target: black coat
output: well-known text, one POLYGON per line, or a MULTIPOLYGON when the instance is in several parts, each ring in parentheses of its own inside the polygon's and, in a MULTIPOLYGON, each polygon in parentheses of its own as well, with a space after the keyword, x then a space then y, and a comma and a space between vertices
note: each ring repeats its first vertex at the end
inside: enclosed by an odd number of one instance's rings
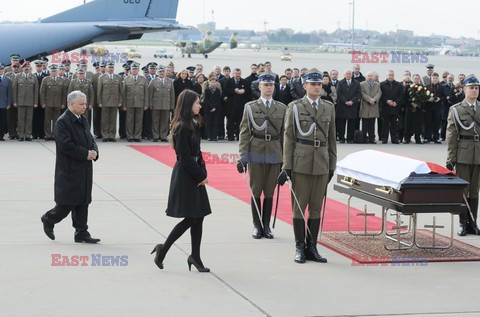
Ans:
POLYGON ((87 119, 82 115, 79 120, 70 110, 66 110, 59 118, 55 125, 54 131, 56 146, 56 157, 55 176, 54 191, 56 203, 62 205, 76 206, 91 203, 92 199, 93 166, 91 160, 87 160, 89 150, 96 150, 98 160, 98 148, 90 132, 90 128, 87 119))
POLYGON ((202 104, 203 109, 204 107, 204 113, 208 113, 209 112, 214 108, 218 111, 220 109, 222 101, 222 98, 220 90, 218 88, 213 91, 209 88, 207 88, 204 94, 204 98, 202 104))
POLYGON ((174 146, 177 157, 177 161, 174 166, 171 177, 170 188, 168 199, 168 206, 166 212, 168 216, 180 218, 201 218, 211 213, 209 201, 205 186, 197 186, 207 177, 207 173, 200 148, 200 129, 197 125, 193 138, 190 130, 185 125, 181 124, 175 130, 173 136, 174 146))
POLYGON ((353 79, 359 82, 359 83, 365 81, 366 79, 360 71, 359 74, 356 78, 355 75, 355 73, 352 73, 352 79, 353 79))
POLYGON ((360 85, 358 81, 352 79, 349 87, 345 78, 337 82, 337 96, 336 117, 346 119, 354 119, 358 118, 359 111, 361 98, 361 90, 360 85), (346 105, 346 101, 351 101, 354 103, 350 106, 346 105))
POLYGON ((290 91, 292 99, 293 100, 295 100, 303 98, 305 96, 306 92, 303 86, 302 80, 301 78, 297 78, 291 82, 290 91))
POLYGON ((380 83, 381 92, 382 92, 380 101, 380 105, 382 110, 382 115, 397 115, 400 113, 400 109, 403 101, 404 95, 404 88, 400 82, 393 80, 391 88, 390 83, 386 80, 380 83), (392 100, 396 102, 398 106, 394 107, 390 106, 387 104, 387 100, 392 100))
POLYGON ((281 102, 286 105, 288 105, 292 100, 291 94, 290 87, 289 85, 286 85, 283 91, 281 90, 280 89, 280 85, 276 85, 275 88, 275 92, 273 98, 273 99, 281 102))
POLYGON ((227 100, 226 113, 229 114, 239 111, 243 114, 243 108, 246 103, 251 99, 250 95, 251 91, 245 79, 240 78, 238 85, 235 83, 235 79, 233 77, 226 80, 225 90, 225 94, 228 98, 227 100), (245 94, 239 94, 235 93, 235 88, 245 89, 245 94))
POLYGON ((187 79, 184 82, 182 79, 176 78, 173 83, 175 95, 175 106, 178 98, 178 97, 183 90, 188 89, 193 90, 193 84, 191 80, 187 79))

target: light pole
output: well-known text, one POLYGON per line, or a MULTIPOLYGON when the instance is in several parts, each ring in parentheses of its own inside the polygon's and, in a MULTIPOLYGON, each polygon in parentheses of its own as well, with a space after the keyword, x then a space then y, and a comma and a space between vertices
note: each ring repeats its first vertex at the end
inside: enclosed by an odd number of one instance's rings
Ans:
POLYGON ((354 50, 354 43, 355 21, 355 0, 352 0, 352 20, 351 41, 352 53, 354 50))

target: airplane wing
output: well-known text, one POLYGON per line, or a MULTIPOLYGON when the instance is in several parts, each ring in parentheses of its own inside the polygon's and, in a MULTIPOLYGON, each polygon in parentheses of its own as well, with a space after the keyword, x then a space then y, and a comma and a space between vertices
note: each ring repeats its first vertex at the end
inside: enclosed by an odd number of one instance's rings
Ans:
POLYGON ((144 33, 162 31, 168 31, 187 28, 177 23, 176 18, 179 0, 95 0, 44 19, 36 23, 0 24, 0 34, 2 34, 2 42, 11 44, 0 46, 0 62, 9 64, 10 60, 9 55, 14 52, 21 55, 21 59, 31 60, 43 56, 50 56, 53 52, 68 51, 99 41, 115 41, 141 38, 144 33), (18 41, 18 34, 22 34, 22 41, 18 41))

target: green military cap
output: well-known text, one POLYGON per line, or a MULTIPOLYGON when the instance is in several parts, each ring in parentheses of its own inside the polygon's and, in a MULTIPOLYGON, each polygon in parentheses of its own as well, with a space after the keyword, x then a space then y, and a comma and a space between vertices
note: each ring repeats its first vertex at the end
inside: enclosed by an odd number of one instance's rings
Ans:
POLYGON ((85 59, 83 59, 79 61, 78 65, 87 65, 88 63, 89 62, 85 59))
POLYGON ((55 64, 53 64, 48 67, 50 71, 57 71, 58 70, 58 66, 55 64))
POLYGON ((155 68, 159 65, 158 64, 154 62, 149 62, 151 63, 147 64, 148 68, 155 68))
POLYGON ((156 69, 158 71, 165 71, 165 66, 161 65, 158 65, 156 69))
POLYGON ((36 60, 32 62, 37 66, 43 66, 43 63, 45 63, 41 60, 36 60))
POLYGON ((10 59, 13 60, 17 61, 20 60, 20 55, 18 53, 14 53, 10 55, 10 59))
POLYGON ((433 69, 434 67, 434 65, 432 64, 427 64, 426 67, 428 69, 433 69))
POLYGON ((77 72, 79 74, 84 74, 87 72, 83 69, 78 69, 77 72))
POLYGON ((130 67, 133 69, 139 69, 140 65, 140 64, 135 62, 133 63, 132 63, 130 67))
POLYGON ((111 67, 111 68, 115 67, 115 63, 110 61, 110 63, 109 61, 106 65, 107 67, 111 67))
POLYGON ((63 64, 59 64, 58 67, 59 70, 64 70, 65 69, 65 65, 62 63, 63 64))

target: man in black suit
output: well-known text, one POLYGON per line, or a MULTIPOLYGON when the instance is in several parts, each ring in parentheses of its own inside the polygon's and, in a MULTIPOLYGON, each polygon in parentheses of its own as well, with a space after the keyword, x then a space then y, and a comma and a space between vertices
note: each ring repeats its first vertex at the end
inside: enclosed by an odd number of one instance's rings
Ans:
POLYGON ((444 90, 445 99, 442 106, 441 125, 441 136, 443 142, 446 138, 446 134, 447 120, 450 107, 454 104, 454 98, 452 97, 454 93, 455 87, 454 80, 454 76, 451 72, 450 74, 448 74, 446 79, 446 83, 442 86, 444 90))
POLYGON ((381 138, 384 145, 388 142, 389 131, 390 132, 390 136, 392 144, 398 144, 400 143, 397 136, 398 124, 398 119, 400 112, 400 106, 401 106, 404 93, 404 89, 400 82, 394 80, 394 71, 390 69, 387 73, 387 79, 380 84, 381 91, 382 93, 380 101, 382 120, 382 134, 381 138))
POLYGON ((353 143, 355 128, 355 122, 358 118, 361 96, 361 90, 359 82, 352 79, 352 71, 347 69, 344 73, 344 78, 338 82, 337 89, 337 104, 336 111, 337 131, 340 143, 345 143, 345 128, 348 121, 347 132, 347 143, 353 143))
POLYGON ((280 75, 280 84, 275 87, 274 101, 275 100, 279 101, 286 105, 288 105, 292 100, 290 89, 290 87, 287 83, 288 79, 286 75, 282 75, 281 77, 280 75))
POLYGON ((226 113, 227 119, 227 136, 229 141, 234 141, 235 137, 238 141, 239 133, 239 127, 242 117, 245 103, 250 101, 250 88, 247 84, 246 80, 241 77, 241 70, 237 67, 233 72, 233 77, 226 81, 225 90, 225 94, 227 97, 226 113))
POLYGON ((334 69, 330 71, 330 75, 331 81, 332 86, 335 87, 336 90, 338 86, 338 71, 334 69))
MULTIPOLYGON (((257 65, 258 64, 252 64, 250 68, 251 70, 251 74, 247 77, 245 79, 247 83, 248 86, 251 87, 252 83, 253 82, 258 80, 257 65)), ((251 99, 254 100, 256 99, 254 97, 252 93, 251 99)))
POLYGON ((425 103, 425 136, 424 143, 428 143, 432 141, 437 144, 441 144, 441 141, 439 139, 439 134, 441 119, 442 107, 445 100, 445 92, 444 88, 440 85, 439 81, 439 77, 438 73, 434 72, 431 77, 431 84, 426 87, 433 95, 430 100, 425 103))
POLYGON ((55 240, 54 225, 59 222, 72 212, 73 227, 76 229, 74 237, 74 242, 96 243, 101 240, 92 238, 87 230, 88 207, 92 200, 93 166, 92 161, 98 160, 98 148, 91 134, 87 119, 83 115, 87 106, 86 95, 79 91, 72 91, 67 98, 68 109, 60 116, 55 125, 56 158, 54 192, 56 206, 41 217, 45 234, 51 239, 55 240))

